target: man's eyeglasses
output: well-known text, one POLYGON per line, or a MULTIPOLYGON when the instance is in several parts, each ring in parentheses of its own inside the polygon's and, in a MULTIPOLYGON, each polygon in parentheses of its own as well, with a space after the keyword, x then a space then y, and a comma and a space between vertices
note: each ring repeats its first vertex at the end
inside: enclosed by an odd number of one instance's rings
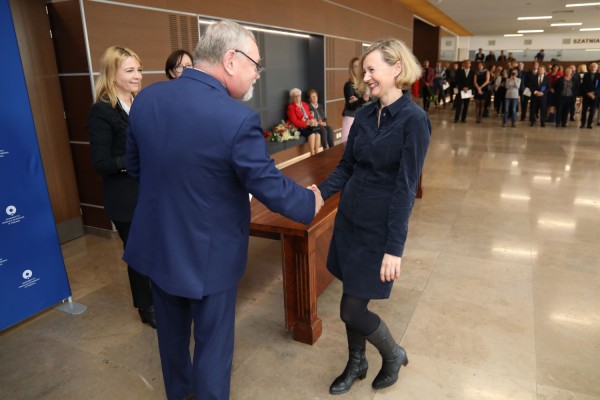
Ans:
POLYGON ((255 64, 256 73, 259 74, 264 71, 264 67, 263 67, 258 63, 255 61, 245 53, 243 51, 239 50, 235 49, 237 50, 233 50, 237 53, 239 53, 243 55, 253 63, 255 64))
POLYGON ((185 66, 180 64, 181 65, 177 65, 174 69, 176 72, 181 73, 184 69, 188 68, 192 68, 193 66, 190 64, 185 66))

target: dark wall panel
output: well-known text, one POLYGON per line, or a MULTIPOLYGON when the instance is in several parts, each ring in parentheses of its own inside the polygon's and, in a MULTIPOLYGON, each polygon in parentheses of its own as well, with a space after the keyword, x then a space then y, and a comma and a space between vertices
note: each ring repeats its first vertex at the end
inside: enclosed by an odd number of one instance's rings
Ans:
POLYGON ((439 27, 434 27, 417 19, 414 19, 414 33, 413 52, 420 62, 425 60, 429 60, 432 67, 435 66, 439 53, 440 45, 440 31, 439 27))

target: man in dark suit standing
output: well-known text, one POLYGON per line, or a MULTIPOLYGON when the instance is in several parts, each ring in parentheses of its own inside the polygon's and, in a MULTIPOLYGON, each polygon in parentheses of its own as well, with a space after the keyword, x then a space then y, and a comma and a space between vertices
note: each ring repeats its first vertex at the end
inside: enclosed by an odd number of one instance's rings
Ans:
POLYGON ((529 96, 526 96, 522 93, 526 90, 524 89, 529 87, 530 91, 534 81, 537 76, 537 73, 539 65, 537 62, 534 62, 531 67, 524 75, 524 79, 521 80, 522 91, 520 91, 521 95, 521 121, 525 121, 528 105, 531 98, 531 93, 529 93, 529 96))
POLYGON ((550 84, 550 80, 545 73, 545 67, 540 65, 538 68, 538 72, 533 79, 530 86, 531 94, 531 101, 530 124, 532 127, 536 121, 536 116, 539 110, 540 122, 540 126, 544 128, 547 115, 547 95, 550 84))
POLYGON ((154 298, 159 347, 166 391, 169 400, 194 399, 229 400, 237 286, 245 270, 249 236, 250 208, 248 193, 252 194, 270 209, 301 223, 310 224, 323 202, 319 192, 301 187, 281 173, 268 156, 258 114, 238 100, 248 100, 261 71, 259 49, 251 32, 231 21, 221 21, 210 26, 200 40, 194 54, 194 68, 185 69, 180 79, 152 84, 137 96, 130 113, 126 163, 129 173, 140 182, 140 193, 124 258, 136 269, 151 279, 154 298), (195 346, 192 360, 189 351, 192 321, 195 346))
POLYGON ((457 71, 456 76, 456 85, 458 92, 455 98, 455 112, 454 123, 458 122, 459 116, 462 123, 466 122, 466 118, 470 101, 470 97, 462 98, 461 92, 466 93, 472 89, 474 81, 474 71, 470 68, 471 64, 470 60, 464 60, 462 68, 457 71))
POLYGON ((596 107, 596 102, 597 98, 600 94, 600 74, 597 73, 598 65, 597 63, 590 63, 587 74, 585 74, 581 83, 582 103, 582 108, 580 128, 587 127, 591 130, 596 107))

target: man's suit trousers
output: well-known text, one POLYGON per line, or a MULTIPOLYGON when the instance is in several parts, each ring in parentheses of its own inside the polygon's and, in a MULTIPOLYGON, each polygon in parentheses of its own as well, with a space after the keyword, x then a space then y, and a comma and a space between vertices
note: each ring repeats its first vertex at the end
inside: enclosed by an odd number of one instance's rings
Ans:
POLYGON ((152 282, 152 286, 157 326, 159 348, 166 391, 168 400, 181 400, 193 393, 195 399, 210 400, 229 400, 230 385, 234 339, 235 309, 237 287, 215 294, 205 296, 200 300, 181 297, 169 294, 162 290, 156 282, 152 282), (192 361, 189 349, 192 320, 195 345, 192 361))

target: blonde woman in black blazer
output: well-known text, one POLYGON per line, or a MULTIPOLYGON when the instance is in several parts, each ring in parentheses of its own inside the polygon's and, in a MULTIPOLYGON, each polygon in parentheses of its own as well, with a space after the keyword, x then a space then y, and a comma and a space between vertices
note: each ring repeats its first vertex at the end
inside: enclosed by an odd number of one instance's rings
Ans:
MULTIPOLYGON (((125 247, 138 197, 138 183, 128 175, 125 166, 125 157, 129 110, 135 96, 141 88, 142 74, 141 61, 136 53, 124 47, 112 46, 102 55, 100 76, 96 84, 96 102, 91 108, 88 120, 88 128, 93 166, 102 177, 103 183, 103 195, 105 215, 113 222, 125 247)), ((142 322, 155 327, 155 318, 149 279, 128 266, 128 271, 134 307, 138 308, 142 322)))

